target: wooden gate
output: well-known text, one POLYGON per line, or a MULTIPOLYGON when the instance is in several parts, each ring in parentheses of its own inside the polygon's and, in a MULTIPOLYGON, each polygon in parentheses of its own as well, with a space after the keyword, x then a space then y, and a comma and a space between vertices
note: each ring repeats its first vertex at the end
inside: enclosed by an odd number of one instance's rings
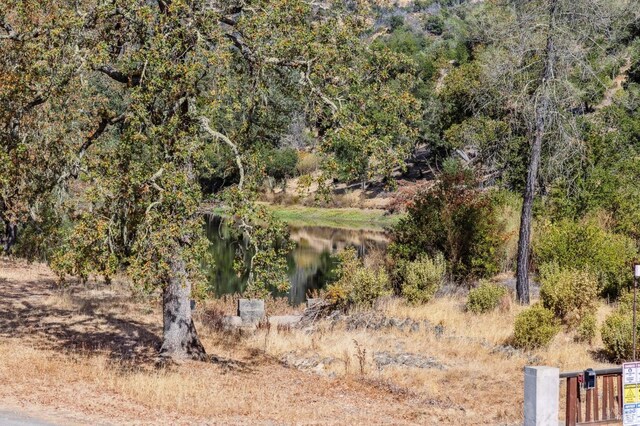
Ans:
POLYGON ((560 379, 566 379, 566 406, 565 417, 567 426, 588 425, 613 425, 622 423, 623 398, 622 369, 618 368, 596 370, 596 384, 594 389, 587 390, 583 389, 584 372, 576 372, 560 373, 560 379))

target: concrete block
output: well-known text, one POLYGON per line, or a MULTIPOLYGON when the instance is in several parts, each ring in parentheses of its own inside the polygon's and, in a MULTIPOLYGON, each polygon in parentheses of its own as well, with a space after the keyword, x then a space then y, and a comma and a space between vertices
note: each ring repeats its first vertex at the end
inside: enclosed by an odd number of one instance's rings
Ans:
POLYGON ((256 299, 238 299, 238 315, 242 320, 243 322, 256 323, 262 320, 265 316, 265 304, 264 300, 256 299))
POLYGON ((560 390, 559 369, 551 367, 541 366, 530 367, 526 366, 524 373, 524 426, 557 426, 559 417, 559 394, 560 390))

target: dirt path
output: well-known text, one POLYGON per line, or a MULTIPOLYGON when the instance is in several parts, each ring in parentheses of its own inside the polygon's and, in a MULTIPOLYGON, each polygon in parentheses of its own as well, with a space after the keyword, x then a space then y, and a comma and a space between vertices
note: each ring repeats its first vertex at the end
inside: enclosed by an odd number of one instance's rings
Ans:
POLYGON ((232 341, 222 342, 202 334, 210 352, 233 358, 247 367, 237 371, 219 364, 205 363, 188 363, 175 367, 159 369, 152 364, 158 342, 160 313, 155 300, 132 302, 130 294, 118 287, 106 288, 94 285, 85 288, 73 287, 63 294, 56 286, 52 273, 44 266, 19 263, 0 258, 0 409, 20 413, 44 419, 41 424, 145 424, 439 424, 418 399, 352 378, 332 379, 285 368, 280 363, 258 354, 248 352, 232 341))
POLYGON ((12 411, 0 411, 0 424, 4 426, 53 426, 53 424, 46 422, 30 417, 18 412, 12 411))

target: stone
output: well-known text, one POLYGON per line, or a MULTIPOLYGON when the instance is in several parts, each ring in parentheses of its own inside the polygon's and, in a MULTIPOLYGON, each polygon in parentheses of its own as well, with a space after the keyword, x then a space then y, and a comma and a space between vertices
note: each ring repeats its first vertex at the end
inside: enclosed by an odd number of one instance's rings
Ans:
POLYGON ((433 357, 427 357, 411 353, 398 353, 394 354, 386 351, 374 352, 373 357, 374 361, 379 369, 382 369, 387 366, 394 366, 411 367, 423 369, 433 369, 444 370, 445 366, 433 357))
POLYGON ((559 369, 545 366, 537 366, 533 367, 527 366, 524 372, 524 426, 540 426, 557 425, 559 416, 559 396, 560 390, 559 369))
POLYGON ((242 326, 242 319, 238 316, 226 316, 221 319, 223 320, 222 321, 223 329, 228 330, 238 328, 242 326))
POLYGON ((242 320, 242 322, 251 323, 256 323, 264 319, 265 315, 265 304, 264 300, 258 299, 238 299, 238 315, 242 320))

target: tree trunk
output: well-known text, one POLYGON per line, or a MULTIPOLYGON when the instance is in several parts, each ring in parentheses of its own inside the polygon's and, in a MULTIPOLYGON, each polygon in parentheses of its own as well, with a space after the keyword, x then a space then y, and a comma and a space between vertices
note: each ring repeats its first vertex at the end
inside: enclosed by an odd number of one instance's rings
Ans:
POLYGON ((203 360, 207 357, 205 350, 198 337, 192 317, 191 306, 191 284, 188 277, 184 261, 178 257, 170 260, 171 276, 165 284, 163 292, 163 341, 160 351, 160 355, 174 359, 190 359, 203 360))
POLYGON ((538 105, 535 110, 535 132, 534 141, 532 145, 528 168, 527 178, 523 195, 523 201, 518 246, 516 288, 518 302, 522 304, 529 304, 530 300, 529 279, 529 270, 532 210, 541 159, 542 145, 547 127, 547 121, 552 105, 549 88, 550 81, 555 78, 555 61, 554 28, 557 0, 552 0, 549 4, 549 24, 544 67, 540 89, 541 96, 538 100, 538 105))
POLYGON ((11 249, 17 240, 18 233, 18 229, 17 225, 12 223, 9 221, 5 221, 5 231, 3 245, 3 250, 6 255, 10 254, 11 249))
POLYGON ((537 125, 537 133, 532 147, 528 169, 527 179, 524 192, 518 246, 516 292, 519 303, 524 304, 529 304, 530 300, 529 281, 528 277, 529 269, 529 250, 531 234, 532 212, 537 176, 540 163, 542 142, 543 140, 542 132, 544 131, 544 120, 537 119, 543 122, 537 125))

